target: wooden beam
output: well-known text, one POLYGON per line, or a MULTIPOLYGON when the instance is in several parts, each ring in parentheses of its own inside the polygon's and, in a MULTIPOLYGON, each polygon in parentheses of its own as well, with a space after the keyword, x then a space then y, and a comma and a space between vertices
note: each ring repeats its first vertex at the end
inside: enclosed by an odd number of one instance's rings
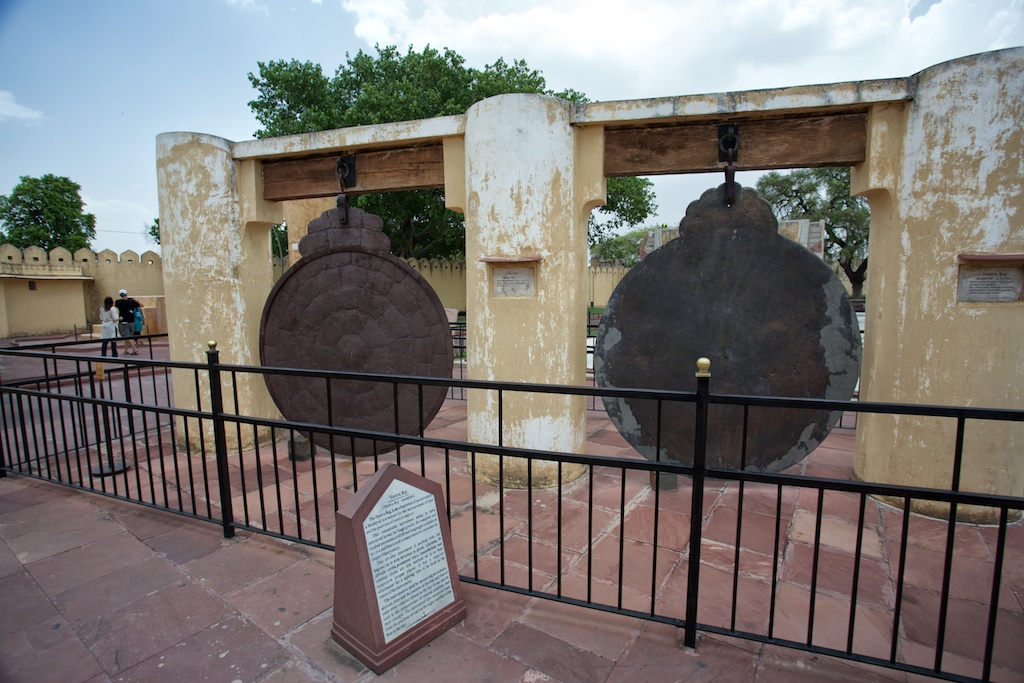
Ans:
MULTIPOLYGON (((345 189, 347 194, 355 195, 364 193, 436 188, 443 188, 443 154, 441 144, 381 151, 358 152, 354 154, 356 161, 356 184, 345 189)), ((335 173, 336 156, 262 162, 264 199, 278 201, 338 195, 341 189, 335 173)))
MULTIPOLYGON (((740 143, 737 170, 759 170, 829 166, 851 166, 864 161, 866 145, 866 114, 856 113, 735 121, 739 125, 740 143)), ((720 171, 725 164, 718 161, 717 130, 720 122, 668 126, 609 129, 605 131, 605 176, 677 174, 720 171)), ((356 184, 345 189, 350 195, 417 189, 443 188, 443 148, 440 144, 379 151, 356 152, 356 184)), ((264 199, 280 201, 337 195, 341 189, 335 174, 335 156, 316 157, 262 162, 264 199)))
POLYGON ((760 170, 830 166, 851 166, 864 161, 866 146, 866 114, 857 113, 772 119, 727 121, 673 126, 607 130, 605 134, 605 176, 676 174, 719 171, 725 164, 718 161, 718 124, 736 122, 739 127, 740 146, 736 166, 737 170, 760 170))

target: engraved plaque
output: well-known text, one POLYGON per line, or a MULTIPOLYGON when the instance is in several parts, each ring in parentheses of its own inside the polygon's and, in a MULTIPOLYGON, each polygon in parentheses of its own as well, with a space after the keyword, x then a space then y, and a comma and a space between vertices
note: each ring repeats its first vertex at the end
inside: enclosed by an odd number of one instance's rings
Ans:
POLYGON ((493 284, 492 288, 493 296, 498 297, 536 297, 536 291, 535 268, 527 266, 494 266, 492 278, 493 284))
POLYGON ((996 303, 1021 301, 1024 287, 1024 266, 1011 266, 983 267, 962 265, 959 270, 958 299, 961 302, 996 303))
POLYGON ((385 643, 388 643, 431 614, 455 601, 439 519, 433 495, 399 480, 392 482, 363 523, 369 559, 385 643))
POLYGON ((452 543, 440 485, 393 464, 384 464, 337 513, 333 623, 331 637, 376 673, 381 674, 428 643, 464 618, 466 610, 457 576, 452 543))

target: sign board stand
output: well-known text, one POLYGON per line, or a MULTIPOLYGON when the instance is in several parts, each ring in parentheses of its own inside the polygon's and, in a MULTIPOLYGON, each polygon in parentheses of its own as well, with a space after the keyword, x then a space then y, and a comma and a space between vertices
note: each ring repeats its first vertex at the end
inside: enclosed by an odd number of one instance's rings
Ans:
POLYGON ((386 464, 336 513, 335 590, 332 638, 377 674, 381 674, 465 618, 466 611, 456 570, 450 529, 444 509, 442 486, 393 464, 386 464))

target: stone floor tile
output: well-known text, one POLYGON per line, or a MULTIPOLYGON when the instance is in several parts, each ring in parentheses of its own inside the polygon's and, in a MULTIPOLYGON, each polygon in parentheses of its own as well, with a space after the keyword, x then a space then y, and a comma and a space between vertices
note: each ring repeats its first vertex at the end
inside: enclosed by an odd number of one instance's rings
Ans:
MULTIPOLYGON (((806 643, 810 632, 811 645, 846 651, 848 642, 850 605, 849 601, 820 594, 815 597, 813 630, 810 631, 810 591, 784 582, 778 585, 774 637, 806 643)), ((855 615, 853 653, 888 659, 891 650, 892 628, 892 615, 890 611, 859 604, 855 615)))
POLYGON ((114 683, 179 683, 185 681, 252 681, 285 665, 289 658, 289 652, 254 625, 239 617, 232 617, 203 630, 130 668, 112 677, 114 683))
POLYGON ((536 598, 462 582, 461 587, 463 598, 467 609, 466 618, 453 629, 461 635, 483 645, 489 645, 514 622, 521 618, 528 606, 534 602, 536 598))
POLYGON ((522 679, 528 667, 513 657, 496 652, 449 630, 421 649, 415 652, 378 677, 369 676, 363 680, 421 683, 428 681, 443 681, 447 683, 477 683, 482 680, 498 683, 516 683, 522 679))
POLYGON ((537 600, 526 611, 519 622, 566 642, 578 648, 612 660, 618 660, 635 639, 642 622, 638 619, 547 600, 537 600))
POLYGON ((103 670, 92 654, 72 632, 62 620, 57 619, 24 633, 20 633, 8 639, 0 638, 0 681, 7 683, 84 683, 103 674, 103 670), (20 640, 18 650, 11 646, 14 639, 20 640), (56 624, 63 629, 58 637, 54 635, 59 629, 53 629, 56 624), (40 638, 40 631, 47 636, 40 638))
POLYGON ((158 552, 163 554, 173 563, 181 565, 220 549, 226 540, 220 532, 220 527, 216 525, 193 522, 193 523, 175 528, 144 540, 147 545, 158 552))
POLYGON ((0 539, 0 579, 4 578, 23 571, 24 567, 12 550, 8 546, 4 540, 0 539))
MULTIPOLYGON (((786 522, 785 520, 779 521, 775 517, 745 510, 742 517, 741 544, 764 555, 773 556, 777 524, 786 522)), ((702 534, 704 539, 727 544, 735 544, 738 519, 737 510, 719 504, 711 513, 710 517, 704 526, 702 534)), ((785 537, 785 528, 783 528, 783 540, 785 537)))
POLYGON ((231 616, 233 612, 217 597, 192 582, 156 591, 127 605, 116 612, 105 615, 79 628, 79 635, 108 673, 113 675, 131 667, 207 628, 231 616))
POLYGON ((282 641, 313 673, 320 674, 333 683, 351 683, 374 677, 373 673, 340 645, 331 639, 331 630, 333 623, 332 611, 328 611, 301 625, 286 636, 282 641))
MULTIPOLYGON (((662 509, 657 514, 657 541, 659 546, 682 552, 686 549, 689 542, 690 524, 690 514, 662 509)), ((654 506, 638 505, 627 512, 624 530, 627 538, 650 544, 654 543, 655 529, 655 510, 654 506)))
MULTIPOLYGON (((855 556, 823 547, 819 551, 818 563, 817 588, 821 591, 849 598, 852 593, 855 556)), ((895 586, 886 565, 872 557, 861 557, 859 564, 858 589, 858 601, 891 608, 895 598, 895 586)), ((811 588, 814 554, 814 547, 801 543, 789 543, 779 579, 811 588)))
POLYGON ((301 556, 291 546, 275 539, 249 535, 228 540, 211 553, 181 565, 182 570, 207 589, 218 595, 234 592, 301 560, 301 556))
POLYGON ((22 563, 29 563, 55 555, 80 545, 112 536, 123 531, 119 525, 93 506, 76 497, 64 497, 51 502, 31 507, 22 511, 9 513, 0 518, 0 535, 22 563))
POLYGON ((54 596, 53 601, 72 625, 77 628, 109 613, 116 611, 140 598, 169 585, 177 585, 183 581, 183 577, 172 564, 159 557, 153 557, 142 562, 118 570, 84 583, 54 596))
MULTIPOLYGON (((967 600, 952 598, 948 601, 947 622, 943 651, 981 662, 984 653, 989 611, 987 606, 967 600)), ((938 617, 941 600, 940 594, 910 587, 905 592, 900 618, 908 641, 934 649, 938 639, 938 617)), ((1024 615, 1000 609, 997 615, 997 628, 995 641, 993 645, 993 664, 1013 671, 1024 671, 1024 648, 1020 647, 1024 640, 1024 615)))
POLYGON ((774 646, 765 646, 758 663, 756 677, 757 683, 820 683, 825 680, 831 683, 888 683, 895 680, 902 680, 906 677, 899 672, 888 671, 882 668, 857 666, 843 660, 774 646))
POLYGON ((641 680, 647 683, 674 683, 680 681, 735 683, 753 682, 756 671, 757 654, 722 642, 703 638, 699 639, 696 651, 681 646, 682 633, 678 628, 664 624, 649 622, 643 625, 637 638, 628 651, 616 664, 606 683, 634 683, 641 680))
MULTIPOLYGON (((854 521, 834 517, 824 516, 821 523, 820 539, 821 545, 852 554, 856 551, 857 527, 854 521)), ((816 512, 799 509, 795 512, 790 539, 810 545, 814 545, 817 517, 816 512)), ((863 534, 861 553, 866 556, 880 559, 884 558, 883 545, 878 531, 872 527, 866 527, 863 534)))
POLYGON ((19 632, 42 622, 58 618, 60 614, 48 597, 39 587, 27 572, 22 572, 0 579, 0 614, 0 637, 19 632))
POLYGON ((300 624, 333 607, 334 572, 323 565, 307 558, 286 567, 250 585, 225 595, 223 599, 269 634, 278 637, 290 631, 300 624))
POLYGON ((89 581, 152 557, 152 551, 131 534, 124 531, 115 535, 76 547, 38 561, 25 564, 26 568, 43 589, 50 594, 57 594, 89 581))
POLYGON ((500 654, 511 657, 515 657, 524 664, 563 683, 593 683, 603 681, 608 677, 614 665, 613 660, 606 658, 576 647, 558 638, 554 638, 543 632, 517 622, 504 632, 492 645, 491 649, 500 654))

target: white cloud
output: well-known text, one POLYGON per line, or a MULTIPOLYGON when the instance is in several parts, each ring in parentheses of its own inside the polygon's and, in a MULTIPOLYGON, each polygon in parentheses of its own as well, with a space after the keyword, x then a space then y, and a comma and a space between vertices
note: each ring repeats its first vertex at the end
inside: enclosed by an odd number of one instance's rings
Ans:
POLYGON ((5 90, 0 90, 0 123, 10 120, 33 123, 40 121, 44 118, 43 113, 17 103, 16 99, 13 93, 5 90))
POLYGON ((265 5, 257 3, 256 0, 225 0, 226 4, 231 7, 247 11, 259 11, 269 16, 269 8, 265 5))
POLYGON ((982 13, 972 0, 943 0, 936 2, 877 0, 744 0, 718 5, 701 0, 634 0, 626 5, 616 0, 523 0, 514 4, 498 0, 342 0, 342 8, 355 15, 355 34, 368 44, 452 48, 478 68, 499 58, 524 58, 531 67, 542 70, 553 90, 573 87, 596 99, 622 99, 906 76, 937 63, 968 54, 1024 43, 1022 0, 993 0, 982 13))

